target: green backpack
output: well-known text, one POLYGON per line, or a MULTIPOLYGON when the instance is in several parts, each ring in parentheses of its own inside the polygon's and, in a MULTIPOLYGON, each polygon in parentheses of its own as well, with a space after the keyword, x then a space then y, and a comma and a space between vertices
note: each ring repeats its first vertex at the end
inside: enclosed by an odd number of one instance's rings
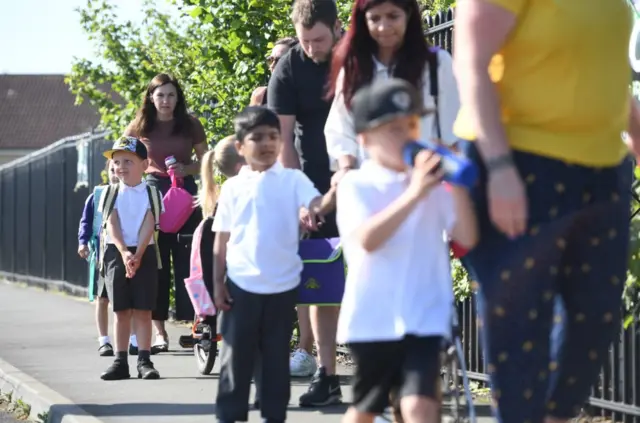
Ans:
MULTIPOLYGON (((100 200, 99 209, 102 214, 102 220, 100 241, 99 268, 102 272, 104 269, 104 253, 106 249, 107 222, 114 208, 116 199, 118 194, 119 184, 112 184, 107 186, 102 195, 100 200)), ((162 266, 158 244, 159 219, 161 214, 162 196, 161 192, 154 186, 148 185, 146 186, 152 213, 155 223, 154 239, 155 241, 154 248, 155 248, 158 265, 158 269, 162 269, 162 266)))

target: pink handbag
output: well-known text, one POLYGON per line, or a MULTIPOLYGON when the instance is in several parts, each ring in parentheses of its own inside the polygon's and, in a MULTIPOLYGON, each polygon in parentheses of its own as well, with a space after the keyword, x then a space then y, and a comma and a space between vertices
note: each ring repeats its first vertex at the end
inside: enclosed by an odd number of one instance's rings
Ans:
POLYGON ((159 221, 160 230, 165 233, 177 233, 187 221, 195 208, 195 204, 193 196, 181 186, 173 171, 168 170, 172 185, 164 196, 163 201, 165 211, 161 215, 159 221))
POLYGON ((216 309, 209 293, 203 280, 202 265, 200 253, 200 247, 204 222, 203 220, 199 225, 194 232, 192 242, 190 265, 190 277, 184 280, 186 290, 192 303, 196 315, 201 317, 204 316, 212 316, 216 315, 216 309))

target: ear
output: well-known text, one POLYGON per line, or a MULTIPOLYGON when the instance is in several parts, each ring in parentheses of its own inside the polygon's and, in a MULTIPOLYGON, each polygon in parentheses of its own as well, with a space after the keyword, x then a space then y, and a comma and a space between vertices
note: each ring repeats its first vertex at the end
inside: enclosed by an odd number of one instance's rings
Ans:
POLYGON ((244 157, 243 152, 243 143, 237 140, 234 143, 236 149, 240 155, 244 157))
POLYGON ((336 39, 339 39, 341 37, 342 27, 342 23, 340 19, 337 19, 335 24, 334 27, 334 35, 336 39))
POLYGON ((149 166, 149 161, 150 160, 146 159, 142 161, 142 166, 145 171, 149 166))

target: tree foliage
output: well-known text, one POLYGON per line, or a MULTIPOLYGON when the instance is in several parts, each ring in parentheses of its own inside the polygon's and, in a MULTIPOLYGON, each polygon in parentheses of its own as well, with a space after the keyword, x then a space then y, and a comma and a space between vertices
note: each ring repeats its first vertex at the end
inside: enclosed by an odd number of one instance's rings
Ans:
MULTIPOLYGON (((157 11, 153 1, 146 1, 143 10, 145 18, 141 24, 119 20, 116 7, 107 0, 89 0, 79 11, 82 27, 94 44, 99 61, 80 58, 75 60, 67 82, 79 102, 89 101, 98 107, 103 127, 118 135, 133 117, 148 83, 157 73, 165 72, 173 74, 182 83, 190 110, 200 118, 211 140, 218 140, 231 132, 230 122, 234 114, 248 103, 252 90, 267 81, 267 70, 265 58, 276 39, 294 34, 289 17, 291 0, 274 0, 267 2, 252 0, 173 0, 172 5, 181 11, 179 20, 157 11)), ((338 1, 343 17, 347 17, 350 4, 345 1, 338 1)))
MULTIPOLYGON (((267 69, 265 59, 275 40, 294 33, 289 17, 292 0, 273 0, 268 2, 255 0, 171 0, 171 5, 179 11, 180 19, 173 18, 156 10, 156 1, 148 0, 143 6, 144 20, 139 24, 118 19, 118 8, 107 0, 87 0, 86 5, 78 10, 82 27, 94 44, 97 60, 76 58, 67 81, 78 102, 89 101, 98 107, 103 128, 112 130, 114 136, 120 133, 133 118, 147 84, 158 73, 165 72, 173 74, 182 83, 190 110, 201 119, 210 140, 215 141, 231 133, 231 120, 235 113, 248 103, 252 89, 267 82, 267 69)), ((347 24, 352 2, 345 0, 337 0, 341 20, 347 24)), ((423 5, 442 7, 452 0, 422 0, 423 5)))

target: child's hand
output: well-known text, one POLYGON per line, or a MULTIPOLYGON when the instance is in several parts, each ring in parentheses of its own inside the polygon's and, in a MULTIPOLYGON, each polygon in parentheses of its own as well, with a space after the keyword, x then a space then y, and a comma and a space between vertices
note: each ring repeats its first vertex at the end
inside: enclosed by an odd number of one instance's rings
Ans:
POLYGON ((134 254, 128 251, 122 253, 122 259, 125 266, 126 272, 126 277, 128 278, 132 278, 135 274, 136 269, 137 271, 137 267, 135 264, 135 258, 134 254))
POLYGON ((131 278, 134 277, 141 263, 141 259, 134 255, 133 259, 129 262, 130 276, 127 277, 131 278))
POLYGON ((128 264, 128 268, 130 272, 131 276, 126 276, 130 278, 134 276, 141 264, 142 256, 144 252, 143 250, 139 249, 138 249, 128 264))
POLYGON ((233 300, 230 296, 228 290, 226 283, 214 283, 214 302, 217 309, 220 310, 226 311, 230 310, 233 300))
POLYGON ((78 252, 79 256, 83 259, 87 259, 90 253, 89 249, 87 245, 79 245, 78 250, 78 252))
POLYGON ((443 170, 439 167, 440 163, 440 156, 433 152, 425 149, 417 154, 411 177, 409 188, 415 195, 421 197, 427 194, 430 190, 441 182, 444 174, 443 170))

